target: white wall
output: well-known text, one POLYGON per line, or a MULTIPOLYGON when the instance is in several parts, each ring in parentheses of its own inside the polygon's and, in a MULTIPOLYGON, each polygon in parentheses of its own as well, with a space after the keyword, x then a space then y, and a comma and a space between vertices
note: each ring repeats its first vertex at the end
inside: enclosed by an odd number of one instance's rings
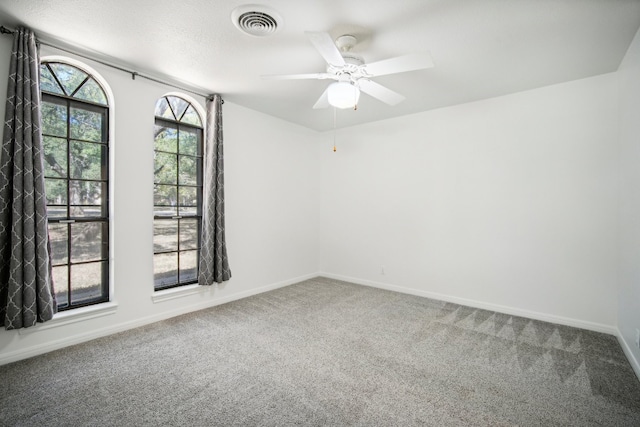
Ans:
MULTIPOLYGON (((193 295, 152 303, 152 119, 155 100, 171 89, 86 61, 110 82, 115 96, 113 255, 116 313, 58 327, 55 321, 21 332, 0 330, 0 364, 98 336, 289 283, 322 271, 329 276, 613 333, 617 324, 629 345, 639 322, 640 205, 638 161, 640 156, 639 91, 640 43, 637 36, 619 72, 516 94, 345 129, 338 132, 338 152, 332 153, 332 133, 317 133, 227 102, 224 107, 227 201, 227 238, 233 279, 221 289, 200 289, 193 295), (623 161, 618 162, 618 76, 621 84, 620 125, 623 161), (618 211, 618 166, 622 171, 622 189, 618 211)), ((1 37, 0 58, 9 57, 10 37, 1 37)), ((0 116, 4 117, 5 85, 0 83, 0 116)), ((6 81, 8 63, 0 65, 0 82, 6 81)))
POLYGON ((640 352, 635 343, 636 330, 640 328, 640 31, 635 37, 619 69, 620 114, 620 242, 618 312, 618 325, 625 349, 640 378, 640 352))
POLYGON ((330 276, 403 291, 613 333, 616 325, 617 213, 617 113, 616 74, 606 75, 341 130, 337 134, 338 152, 322 151, 320 243, 320 269, 330 276))
MULTIPOLYGON (((153 120, 155 102, 162 95, 175 89, 141 79, 132 80, 130 75, 78 58, 99 72, 111 86, 115 100, 115 134, 112 140, 113 164, 112 258, 116 308, 112 314, 55 327, 60 319, 20 331, 0 331, 0 364, 84 340, 295 282, 317 273, 317 226, 319 206, 318 184, 319 165, 316 132, 226 102, 224 108, 225 163, 227 244, 233 278, 220 288, 199 287, 193 294, 156 303, 152 302, 153 286, 152 256, 153 216, 153 120)), ((4 36, 0 44, 0 57, 7 58, 11 49, 4 36)), ((7 82, 8 65, 3 64, 0 71, 0 82, 7 82)), ((63 54, 52 49, 43 49, 42 54, 63 54)), ((4 114, 4 96, 0 103, 4 114)))

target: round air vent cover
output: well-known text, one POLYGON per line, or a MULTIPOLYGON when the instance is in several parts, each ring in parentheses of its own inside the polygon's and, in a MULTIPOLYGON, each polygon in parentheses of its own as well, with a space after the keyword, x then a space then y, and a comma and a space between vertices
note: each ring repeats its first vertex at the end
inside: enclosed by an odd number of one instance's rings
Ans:
POLYGON ((232 20, 235 26, 241 31, 248 35, 262 37, 271 35, 277 32, 281 26, 282 20, 279 14, 271 9, 261 5, 245 5, 240 6, 233 10, 232 15, 232 20))

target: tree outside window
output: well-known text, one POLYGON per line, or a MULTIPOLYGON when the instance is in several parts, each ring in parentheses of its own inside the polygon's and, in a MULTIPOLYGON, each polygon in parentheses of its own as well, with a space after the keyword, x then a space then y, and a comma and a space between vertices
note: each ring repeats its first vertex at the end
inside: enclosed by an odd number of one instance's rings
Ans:
POLYGON ((154 289, 158 290, 190 284, 197 283, 202 211, 202 164, 203 130, 201 118, 191 103, 180 97, 174 96, 166 96, 157 101, 155 113, 154 150, 154 289))
POLYGON ((59 311, 109 301, 108 270, 109 246, 108 179, 109 175, 108 134, 109 108, 104 90, 92 75, 72 65, 60 62, 41 62, 42 121, 48 222, 52 253, 54 286, 59 311))

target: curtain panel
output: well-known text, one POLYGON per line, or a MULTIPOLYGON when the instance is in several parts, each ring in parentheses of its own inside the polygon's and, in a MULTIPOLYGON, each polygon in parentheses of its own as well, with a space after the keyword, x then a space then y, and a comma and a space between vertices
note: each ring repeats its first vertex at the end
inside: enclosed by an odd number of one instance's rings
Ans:
POLYGON ((204 170, 203 209, 199 274, 198 281, 200 285, 210 285, 227 281, 231 278, 231 273, 228 260, 225 240, 224 169, 222 111, 222 100, 220 95, 215 95, 207 101, 207 121, 204 154, 204 170))
POLYGON ((11 55, 4 130, 0 158, 0 316, 6 329, 17 329, 33 326, 38 322, 44 322, 52 318, 56 310, 55 296, 53 289, 49 239, 48 235, 44 178, 39 81, 39 57, 34 32, 21 27, 14 34, 14 41, 11 55))

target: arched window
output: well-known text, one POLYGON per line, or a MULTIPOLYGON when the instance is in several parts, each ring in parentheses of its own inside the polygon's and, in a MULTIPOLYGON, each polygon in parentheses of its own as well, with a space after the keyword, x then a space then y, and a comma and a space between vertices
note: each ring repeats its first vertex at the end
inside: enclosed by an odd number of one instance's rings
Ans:
POLYGON ((40 66, 42 103, 42 126, 48 221, 52 252, 54 286, 59 311, 107 301, 109 300, 109 210, 108 206, 109 148, 109 105, 104 89, 92 74, 74 65, 56 61, 43 61, 40 66))
POLYGON ((202 120, 193 104, 180 96, 168 95, 157 100, 155 111, 154 151, 154 289, 158 290, 190 284, 197 283, 202 211, 202 173, 203 129, 202 120))

